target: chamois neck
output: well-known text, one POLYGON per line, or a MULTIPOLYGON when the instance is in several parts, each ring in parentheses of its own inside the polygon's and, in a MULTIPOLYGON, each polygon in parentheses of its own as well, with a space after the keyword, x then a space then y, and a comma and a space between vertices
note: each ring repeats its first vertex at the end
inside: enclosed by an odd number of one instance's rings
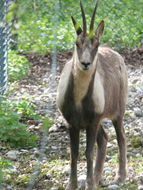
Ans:
POLYGON ((84 71, 80 69, 77 65, 78 64, 74 64, 73 67, 73 72, 72 70, 74 79, 78 79, 82 81, 84 78, 85 80, 90 82, 90 80, 94 72, 95 71, 87 70, 89 71, 84 71))
MULTIPOLYGON (((78 106, 82 105, 81 104, 82 99, 84 98, 88 91, 90 83, 92 79, 92 77, 91 73, 85 74, 85 72, 83 72, 78 68, 73 68, 75 69, 73 73, 73 80, 74 80, 73 82, 74 86, 73 88, 75 104, 78 106)), ((77 67, 76 64, 75 67, 77 67)))
POLYGON ((77 54, 78 53, 74 52, 73 59, 73 66, 72 70, 73 78, 74 82, 73 80, 74 88, 73 87, 74 91, 74 99, 77 106, 79 107, 81 106, 81 102, 86 95, 88 91, 90 84, 91 81, 94 73, 96 72, 96 69, 92 69, 84 71, 85 70, 81 70, 77 64, 78 59, 77 54))

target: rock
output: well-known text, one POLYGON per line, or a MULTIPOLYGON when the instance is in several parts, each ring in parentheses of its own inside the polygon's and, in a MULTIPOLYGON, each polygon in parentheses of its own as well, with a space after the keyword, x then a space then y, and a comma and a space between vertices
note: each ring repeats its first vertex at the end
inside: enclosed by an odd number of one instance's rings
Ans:
POLYGON ((8 185, 6 189, 3 190, 9 190, 14 189, 13 185, 8 185))
POLYGON ((14 164, 11 169, 10 167, 10 172, 11 170, 12 174, 16 174, 17 170, 17 168, 14 164))
POLYGON ((57 125, 53 125, 53 126, 49 128, 49 133, 55 132, 59 130, 58 129, 57 125))
POLYGON ((46 176, 46 179, 50 180, 51 179, 51 175, 48 173, 44 176, 46 176))
POLYGON ((34 152, 34 156, 38 158, 40 154, 39 150, 35 150, 34 152))
POLYGON ((29 153, 29 151, 25 149, 22 149, 20 150, 21 152, 22 153, 24 154, 29 153))
POLYGON ((138 190, 143 190, 143 185, 139 185, 138 188, 138 190))
POLYGON ((119 186, 115 184, 111 185, 109 185, 108 188, 108 190, 114 190, 119 189, 119 186))
POLYGON ((137 158, 142 156, 141 155, 140 153, 139 153, 138 153, 135 155, 137 158))
POLYGON ((107 161, 112 159, 112 156, 106 155, 106 159, 107 161))
POLYGON ((143 113, 140 108, 136 108, 135 107, 134 112, 137 117, 143 117, 143 113))
POLYGON ((54 150, 57 150, 58 149, 57 146, 52 146, 50 147, 54 150))
POLYGON ((131 82, 134 84, 135 84, 140 80, 136 79, 135 79, 131 82))
POLYGON ((58 190, 58 188, 57 187, 53 187, 49 190, 58 190))
POLYGON ((106 168, 104 169, 105 175, 107 175, 112 173, 112 168, 106 168))
POLYGON ((114 145, 112 144, 109 142, 108 141, 107 147, 110 148, 114 145))
POLYGON ((85 189, 86 175, 80 175, 78 179, 79 187, 79 189, 85 189))
POLYGON ((10 150, 12 151, 8 151, 6 154, 7 158, 14 161, 18 159, 19 151, 15 150, 10 150))
POLYGON ((70 166, 69 165, 65 166, 65 167, 62 172, 62 174, 67 175, 71 174, 70 173, 70 166))

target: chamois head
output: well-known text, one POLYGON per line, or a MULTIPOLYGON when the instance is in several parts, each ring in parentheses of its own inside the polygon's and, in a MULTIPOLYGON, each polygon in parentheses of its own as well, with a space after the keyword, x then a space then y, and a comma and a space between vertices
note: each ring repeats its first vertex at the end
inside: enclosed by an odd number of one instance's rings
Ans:
POLYGON ((93 68, 94 64, 94 59, 95 59, 99 44, 99 39, 103 32, 104 28, 104 21, 102 20, 94 32, 94 24, 95 16, 98 4, 98 0, 97 0, 93 13, 91 20, 89 31, 89 33, 87 33, 87 27, 85 14, 82 3, 80 0, 80 5, 82 16, 83 24, 83 28, 80 27, 77 23, 73 16, 71 17, 72 19, 73 24, 77 34, 76 45, 76 49, 78 60, 77 64, 81 70, 88 70, 93 68))

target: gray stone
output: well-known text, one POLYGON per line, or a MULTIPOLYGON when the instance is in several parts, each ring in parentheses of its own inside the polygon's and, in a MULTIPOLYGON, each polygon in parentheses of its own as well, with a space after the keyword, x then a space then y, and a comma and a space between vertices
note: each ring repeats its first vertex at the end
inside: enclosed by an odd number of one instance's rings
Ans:
POLYGON ((38 150, 35 150, 34 152, 34 156, 37 157, 39 157, 40 153, 38 150))
POLYGON ((108 188, 108 190, 114 190, 119 189, 119 186, 115 184, 111 185, 109 185, 108 188))
POLYGON ((62 174, 69 175, 70 173, 70 166, 68 165, 66 166, 65 167, 62 171, 62 174))
POLYGON ((6 189, 2 189, 5 190, 9 190, 14 189, 13 185, 8 185, 6 189))
POLYGON ((135 107, 134 112, 137 117, 143 117, 143 113, 140 108, 136 108, 135 107))
POLYGON ((58 149, 57 146, 52 146, 50 147, 54 150, 57 150, 58 149))
POLYGON ((59 130, 58 129, 57 125, 53 125, 53 126, 49 128, 49 133, 55 132, 59 130))
POLYGON ((86 175, 80 175, 78 179, 79 187, 79 189, 85 189, 86 175))
POLYGON ((14 161, 18 159, 19 151, 15 150, 10 150, 12 151, 8 151, 6 154, 7 158, 14 161))
POLYGON ((49 190, 58 190, 58 188, 57 187, 53 187, 49 190))
POLYGON ((112 158, 112 156, 106 155, 106 160, 111 160, 112 158))
POLYGON ((105 168, 104 171, 105 175, 111 174, 112 172, 112 168, 105 168))
POLYGON ((20 150, 21 152, 22 153, 24 154, 29 153, 29 151, 25 149, 22 149, 20 150))
POLYGON ((143 185, 139 185, 138 188, 138 190, 143 190, 143 185))

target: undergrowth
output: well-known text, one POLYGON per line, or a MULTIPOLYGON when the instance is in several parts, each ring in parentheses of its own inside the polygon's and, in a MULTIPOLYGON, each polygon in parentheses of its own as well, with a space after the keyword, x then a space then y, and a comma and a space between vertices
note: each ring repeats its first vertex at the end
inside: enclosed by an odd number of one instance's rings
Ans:
POLYGON ((4 175, 8 174, 9 173, 9 169, 12 169, 13 168, 12 163, 11 161, 5 159, 0 156, 0 189, 2 189, 2 184, 1 183, 4 179, 4 175))
POLYGON ((8 78, 10 82, 18 81, 23 79, 30 71, 30 64, 28 60, 27 60, 25 56, 19 55, 18 52, 14 51, 9 51, 8 58, 8 78))
MULTIPOLYGON (((0 143, 6 146, 8 145, 11 147, 18 147, 25 148, 32 147, 36 146, 37 136, 33 134, 32 135, 28 129, 27 125, 21 122, 20 121, 22 116, 24 116, 28 108, 28 113, 30 108, 29 107, 25 107, 25 109, 23 109, 23 105, 21 101, 17 106, 16 104, 11 102, 7 100, 4 100, 0 102, 0 143), (22 107, 23 112, 20 113, 19 111, 22 107)), ((32 113, 32 110, 31 111, 32 113)), ((30 115, 29 116, 30 118, 30 115)))
MULTIPOLYGON (((53 0, 49 1, 46 0, 42 1, 37 0, 33 1, 29 1, 25 4, 25 0, 18 0, 16 4, 12 4, 10 9, 10 11, 7 17, 9 21, 13 18, 16 18, 16 20, 13 24, 13 34, 18 36, 18 51, 35 51, 44 53, 49 52, 54 49, 55 45, 59 50, 66 50, 72 48, 75 37, 75 32, 71 20, 71 16, 72 14, 81 25, 81 13, 78 1, 74 0, 62 0, 57 1, 53 0), (54 39, 56 36, 56 40, 54 39)), ((107 1, 100 1, 95 20, 96 28, 101 19, 105 20, 105 30, 104 34, 102 38, 102 44, 106 44, 112 46, 119 49, 124 48, 140 46, 141 44, 143 33, 142 29, 143 25, 143 13, 142 11, 143 7, 142 0, 135 1, 133 0, 117 0, 115 1, 109 0, 107 1)), ((85 9, 88 22, 90 22, 91 16, 95 2, 94 0, 86 1, 87 0, 82 0, 85 9)))

